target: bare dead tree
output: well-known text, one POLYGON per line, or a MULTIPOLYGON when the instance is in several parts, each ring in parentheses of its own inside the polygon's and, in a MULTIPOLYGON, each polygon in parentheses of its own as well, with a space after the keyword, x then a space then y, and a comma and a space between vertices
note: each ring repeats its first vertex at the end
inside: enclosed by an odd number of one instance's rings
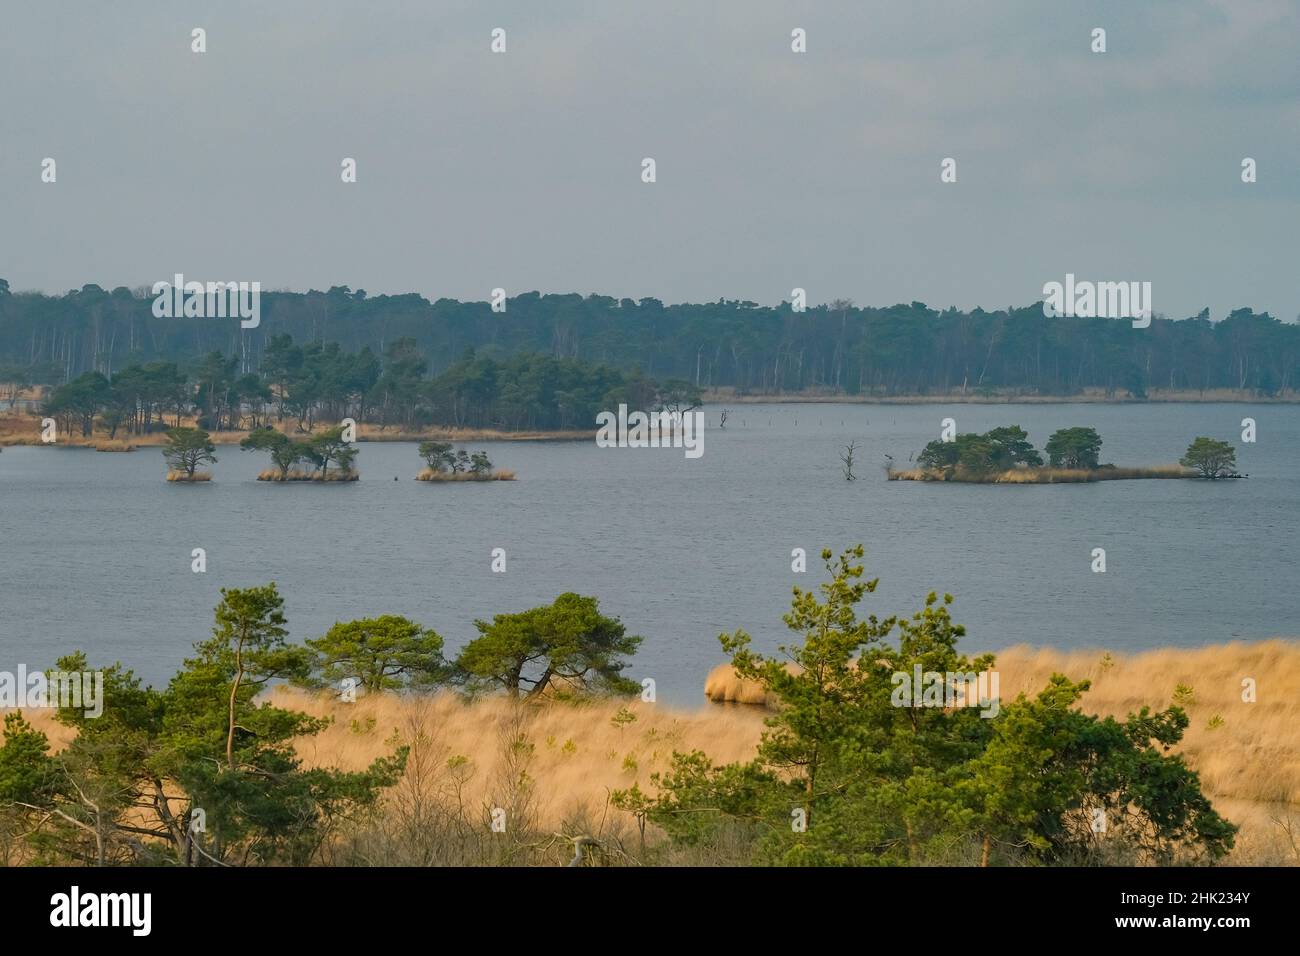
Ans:
POLYGON ((850 481, 856 480, 856 476, 853 473, 855 454, 857 447, 855 439, 845 446, 839 455, 843 465, 842 469, 845 480, 850 481))

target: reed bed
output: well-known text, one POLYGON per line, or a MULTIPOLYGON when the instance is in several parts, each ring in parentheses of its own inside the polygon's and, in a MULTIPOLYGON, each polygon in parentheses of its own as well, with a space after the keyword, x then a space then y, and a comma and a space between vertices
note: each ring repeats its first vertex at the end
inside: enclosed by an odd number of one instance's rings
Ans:
POLYGON ((384 429, 377 425, 360 422, 357 427, 358 439, 363 441, 384 442, 417 442, 430 440, 463 443, 481 441, 591 441, 596 433, 594 428, 554 430, 526 430, 514 431, 486 428, 462 428, 433 426, 413 429, 384 429))
POLYGON ((258 473, 257 481, 282 482, 350 482, 359 480, 359 472, 355 470, 344 472, 339 471, 329 472, 324 475, 315 471, 309 472, 293 470, 283 474, 279 471, 274 469, 269 469, 258 473))
POLYGON ((1147 467, 1107 467, 1095 469, 1035 468, 1017 468, 993 473, 972 473, 957 471, 950 474, 932 469, 888 470, 888 480, 896 480, 991 484, 997 483, 1010 484, 1081 483, 1112 480, 1153 479, 1195 479, 1197 475, 1196 471, 1176 465, 1162 465, 1147 467))
POLYGON ((437 482, 473 482, 496 481, 516 481, 516 474, 513 470, 503 469, 480 474, 476 474, 472 472, 457 472, 435 471, 425 468, 416 477, 416 481, 437 482))

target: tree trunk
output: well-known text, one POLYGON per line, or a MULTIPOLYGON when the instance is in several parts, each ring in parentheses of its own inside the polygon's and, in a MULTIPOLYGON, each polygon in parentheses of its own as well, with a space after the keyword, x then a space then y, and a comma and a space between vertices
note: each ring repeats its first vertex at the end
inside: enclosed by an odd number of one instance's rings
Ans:
POLYGON ((228 721, 228 732, 226 752, 229 769, 233 770, 233 739, 235 730, 236 714, 236 699, 238 690, 242 681, 242 638, 238 643, 236 649, 236 675, 229 698, 228 721))
POLYGON ((548 685, 553 673, 552 669, 549 665, 543 674, 534 685, 526 697, 526 700, 531 700, 540 694, 548 685))

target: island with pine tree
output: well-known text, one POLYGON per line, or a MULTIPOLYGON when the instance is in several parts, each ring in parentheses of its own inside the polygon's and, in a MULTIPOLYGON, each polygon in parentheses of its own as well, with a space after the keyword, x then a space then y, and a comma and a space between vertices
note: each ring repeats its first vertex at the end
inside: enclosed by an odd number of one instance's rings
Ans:
POLYGON ((889 480, 939 481, 1016 484, 1071 483, 1127 479, 1219 479, 1247 477, 1236 473, 1236 450, 1230 443, 1203 436, 1196 438, 1176 465, 1125 467, 1100 463, 1101 437, 1093 427, 1068 427, 1052 433, 1045 446, 1047 461, 1028 439, 1028 433, 1018 425, 1000 426, 982 434, 968 433, 929 442, 916 457, 914 468, 904 470, 886 469, 889 480))

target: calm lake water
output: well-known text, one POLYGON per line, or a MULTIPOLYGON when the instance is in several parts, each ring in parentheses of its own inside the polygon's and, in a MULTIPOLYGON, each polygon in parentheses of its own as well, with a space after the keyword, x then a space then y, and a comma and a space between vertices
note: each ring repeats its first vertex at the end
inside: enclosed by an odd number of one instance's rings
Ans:
POLYGON ((911 614, 931 589, 951 592, 972 652, 1020 643, 1127 650, 1295 634, 1295 549, 1298 538, 1300 407, 1231 405, 1066 405, 996 406, 737 405, 720 431, 717 406, 708 408, 703 458, 687 460, 680 449, 599 449, 592 443, 481 443, 497 466, 517 470, 518 482, 431 484, 412 481, 421 464, 412 443, 362 443, 359 483, 326 485, 257 483, 265 455, 220 448, 213 483, 189 486, 166 483, 158 449, 123 454, 41 447, 6 448, 0 456, 0 670, 44 666, 72 649, 86 649, 93 665, 120 660, 150 682, 165 683, 195 642, 208 636, 220 588, 278 582, 294 639, 318 636, 335 621, 395 612, 439 630, 453 650, 475 635, 472 620, 541 604, 568 590, 599 596, 603 608, 645 639, 630 674, 656 678, 660 700, 679 705, 700 703, 705 672, 722 660, 717 634, 744 627, 765 650, 790 636, 781 621, 794 583, 812 587, 821 579, 818 549, 865 543, 868 571, 882 580, 864 611, 911 614), (1124 481, 1071 485, 987 486, 885 481, 881 465, 889 453, 901 464, 934 437, 946 415, 965 433, 1018 422, 1040 449, 1053 429, 1075 425, 1096 426, 1104 438, 1102 460, 1129 465, 1173 463, 1197 434, 1234 442, 1245 482, 1124 481), (860 481, 843 481, 837 452, 851 438, 859 441, 860 481), (791 549, 808 549, 809 573, 791 574, 791 549), (1241 419, 1258 421, 1258 443, 1240 443, 1241 419), (193 548, 207 550, 207 574, 191 573, 193 548), (1089 570, 1095 547, 1106 548, 1107 573, 1089 570), (507 573, 491 572, 491 551, 507 550, 507 573))

